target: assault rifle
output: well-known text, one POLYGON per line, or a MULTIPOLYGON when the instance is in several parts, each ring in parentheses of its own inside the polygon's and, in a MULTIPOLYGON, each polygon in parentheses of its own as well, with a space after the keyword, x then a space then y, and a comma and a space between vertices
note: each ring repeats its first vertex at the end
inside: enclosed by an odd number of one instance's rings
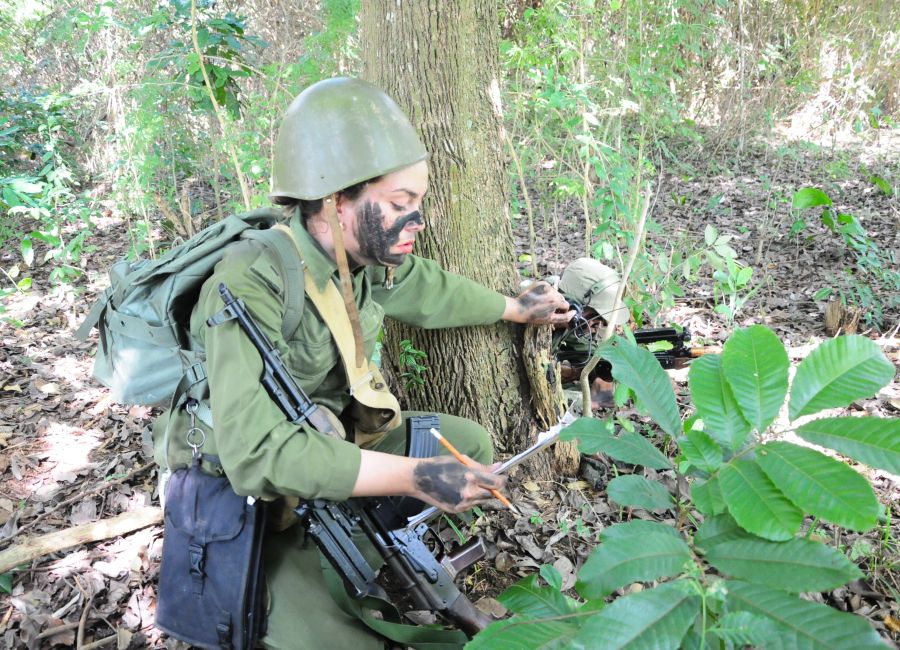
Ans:
MULTIPOLYGON (((302 502, 295 511, 319 548, 341 577, 350 595, 359 598, 378 593, 380 588, 375 582, 376 573, 352 539, 353 529, 360 528, 383 558, 394 579, 393 584, 409 596, 416 608, 438 613, 471 638, 490 623, 491 619, 476 608, 453 582, 459 572, 484 556, 486 550, 481 538, 474 538, 451 554, 424 523, 409 525, 406 518, 410 500, 387 497, 351 498, 341 503, 318 499, 302 502)), ((222 282, 218 290, 225 303, 225 309, 208 321, 212 326, 235 318, 260 353, 264 367, 261 383, 291 421, 298 424, 307 421, 317 430, 334 435, 333 427, 285 368, 277 350, 260 329, 240 299, 236 299, 222 282)), ((423 441, 435 441, 428 430, 438 425, 437 416, 425 416, 420 419, 408 418, 408 450, 412 455, 422 457, 434 455, 436 450, 423 449, 423 441)))
MULTIPOLYGON (((576 314, 571 324, 562 332, 554 337, 553 351, 557 359, 563 366, 563 382, 578 380, 582 370, 591 358, 599 340, 595 328, 599 324, 583 316, 583 308, 576 303, 570 303, 576 314)), ((717 348, 696 348, 690 346, 691 335, 688 328, 663 327, 639 329, 632 332, 638 345, 649 346, 660 365, 666 369, 681 367, 688 360, 710 353, 721 351, 717 348)), ((590 381, 599 378, 605 381, 612 381, 611 366, 607 361, 601 359, 589 376, 590 381)))

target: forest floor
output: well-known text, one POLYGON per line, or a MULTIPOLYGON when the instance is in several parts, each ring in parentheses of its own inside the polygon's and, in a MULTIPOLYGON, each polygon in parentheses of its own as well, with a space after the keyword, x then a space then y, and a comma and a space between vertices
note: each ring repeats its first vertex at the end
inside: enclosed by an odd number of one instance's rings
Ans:
MULTIPOLYGON (((121 222, 108 217, 95 220, 94 252, 85 255, 85 274, 74 292, 54 292, 49 284, 49 263, 32 268, 33 290, 8 300, 6 317, 21 320, 25 326, 0 325, 0 552, 26 540, 156 506, 156 470, 143 431, 156 413, 148 408, 116 405, 91 377, 91 353, 97 341, 77 342, 73 333, 106 283, 106 268, 129 248, 127 230, 121 222)), ((663 174, 651 215, 658 227, 648 235, 657 241, 681 242, 686 250, 701 250, 707 222, 729 236, 742 262, 753 267, 757 291, 737 316, 735 326, 763 322, 780 335, 795 362, 826 336, 824 317, 827 301, 815 295, 855 264, 852 253, 810 213, 799 236, 789 234, 797 215, 789 207, 794 189, 813 185, 826 191, 840 210, 855 215, 882 252, 900 251, 900 198, 882 193, 869 179, 872 174, 895 180, 900 178, 900 136, 887 134, 879 142, 853 142, 827 150, 801 144, 758 144, 741 153, 696 151, 693 169, 670 170, 663 174)), ((18 565, 12 573, 0 573, 0 648, 176 646, 152 627, 162 534, 159 524, 101 541, 46 554, 18 565)), ((593 462, 589 472, 547 484, 513 478, 510 492, 525 516, 517 519, 504 510, 488 510, 474 525, 490 544, 489 558, 467 577, 468 592, 496 611, 502 607, 492 598, 513 582, 550 562, 559 570, 568 589, 601 529, 626 517, 674 521, 674 513, 622 512, 607 500, 603 485, 613 474, 612 460, 593 462)), ((863 535, 823 525, 818 533, 834 541, 864 568, 867 578, 813 598, 867 617, 886 640, 900 641, 900 477, 863 469, 890 513, 889 523, 863 535)), ((536 224, 536 246, 531 251, 524 217, 515 221, 518 251, 534 254, 541 274, 559 273, 568 262, 585 254, 581 216, 561 210, 536 224)), ((709 273, 702 274, 660 319, 685 325, 703 343, 721 342, 730 327, 714 310, 716 299, 709 273)), ((886 307, 892 296, 875 293, 844 324, 875 340, 896 365, 898 358, 898 307, 886 307), (879 329, 866 325, 874 316, 882 321, 879 329)), ((895 381, 873 398, 854 403, 849 409, 894 418, 900 410, 900 385, 895 381)), ((18 251, 0 250, 4 268, 18 259, 18 251)), ((685 394, 686 373, 672 372, 679 394, 685 394)), ((674 477, 660 471, 657 476, 674 485, 674 477)), ((639 421, 637 412, 619 413, 639 421)), ((634 471, 623 464, 617 472, 634 471)))

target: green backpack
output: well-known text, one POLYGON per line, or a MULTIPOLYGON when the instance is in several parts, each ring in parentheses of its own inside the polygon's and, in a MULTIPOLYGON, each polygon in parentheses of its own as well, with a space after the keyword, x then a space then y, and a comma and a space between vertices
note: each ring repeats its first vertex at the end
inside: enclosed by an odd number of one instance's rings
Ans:
POLYGON ((282 213, 272 209, 263 209, 240 215, 233 215, 208 227, 156 260, 119 261, 110 268, 110 285, 93 307, 76 333, 78 339, 85 340, 94 326, 100 333, 93 371, 94 377, 110 388, 110 397, 123 404, 168 405, 174 394, 183 395, 206 378, 205 352, 189 331, 190 316, 202 286, 222 257, 228 244, 244 239, 258 240, 275 252, 285 285, 285 316, 281 331, 286 340, 293 335, 300 323, 304 299, 302 263, 295 246, 287 234, 271 228, 282 218, 282 213))

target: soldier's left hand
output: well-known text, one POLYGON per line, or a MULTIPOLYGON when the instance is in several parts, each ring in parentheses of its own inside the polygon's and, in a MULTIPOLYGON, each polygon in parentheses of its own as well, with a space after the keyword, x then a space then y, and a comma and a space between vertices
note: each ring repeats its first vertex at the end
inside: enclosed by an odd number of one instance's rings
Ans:
POLYGON ((575 314, 562 294, 546 282, 541 281, 532 283, 520 294, 515 298, 507 298, 507 304, 503 316, 504 320, 520 323, 563 325, 569 322, 575 314))

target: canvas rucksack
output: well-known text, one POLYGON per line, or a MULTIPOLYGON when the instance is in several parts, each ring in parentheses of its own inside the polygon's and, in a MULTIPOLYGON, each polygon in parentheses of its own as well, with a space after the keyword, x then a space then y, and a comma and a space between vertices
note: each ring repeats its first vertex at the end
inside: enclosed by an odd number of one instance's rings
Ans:
POLYGON ((156 260, 119 261, 110 268, 110 285, 92 308, 75 336, 84 341, 93 327, 97 327, 100 337, 95 359, 93 375, 110 389, 111 398, 121 403, 150 405, 167 404, 174 394, 185 392, 205 379, 205 352, 189 331, 190 316, 202 286, 222 257, 228 244, 246 238, 260 241, 276 254, 285 286, 285 316, 281 329, 285 339, 290 338, 300 324, 304 299, 302 263, 296 248, 290 238, 272 227, 282 218, 282 213, 272 209, 263 209, 244 214, 230 216, 208 227, 156 260))

